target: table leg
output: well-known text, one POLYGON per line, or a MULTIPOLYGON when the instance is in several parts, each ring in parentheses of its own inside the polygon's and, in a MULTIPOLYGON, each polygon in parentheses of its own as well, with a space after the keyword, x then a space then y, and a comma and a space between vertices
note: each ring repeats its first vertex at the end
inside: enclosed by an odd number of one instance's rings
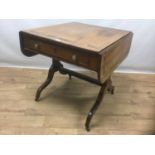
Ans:
POLYGON ((55 72, 59 70, 60 63, 58 61, 54 60, 53 61, 53 62, 49 70, 48 75, 46 80, 38 89, 36 93, 35 101, 38 101, 40 97, 40 95, 43 90, 44 89, 50 84, 53 78, 55 72))
POLYGON ((37 91, 35 100, 38 101, 41 93, 43 90, 44 89, 49 85, 53 78, 55 72, 59 71, 62 74, 68 74, 70 79, 71 79, 71 76, 74 76, 90 82, 101 86, 101 88, 99 92, 98 96, 95 103, 88 114, 85 125, 86 130, 89 131, 90 131, 90 123, 92 119, 93 116, 101 103, 102 100, 104 96, 106 91, 110 92, 112 95, 114 92, 114 86, 112 86, 112 82, 111 77, 102 84, 100 83, 96 80, 87 76, 83 75, 67 69, 63 68, 63 65, 57 60, 53 59, 53 62, 49 70, 47 78, 45 82, 39 87, 37 91))
POLYGON ((111 76, 108 80, 108 82, 107 91, 113 95, 114 93, 115 88, 112 84, 111 76))
POLYGON ((69 80, 73 79, 72 78, 72 77, 69 73, 69 80))
POLYGON ((108 80, 104 83, 102 84, 104 85, 102 85, 97 98, 95 103, 88 114, 85 125, 86 130, 89 131, 90 131, 90 124, 91 120, 97 109, 101 103, 102 100, 106 91, 108 84, 108 80))

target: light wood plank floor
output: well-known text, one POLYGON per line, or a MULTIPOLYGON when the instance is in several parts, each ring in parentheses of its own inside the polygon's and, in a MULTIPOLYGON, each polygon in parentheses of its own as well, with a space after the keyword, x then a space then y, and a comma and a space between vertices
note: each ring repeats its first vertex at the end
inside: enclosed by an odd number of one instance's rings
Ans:
POLYGON ((37 88, 45 79, 47 74, 46 70, 23 69, 5 68, 0 68, 0 134, 155 134, 155 75, 129 74, 124 74, 118 73, 113 75, 113 83, 116 87, 114 95, 106 94, 104 100, 93 119, 92 124, 92 129, 90 132, 86 132, 84 126, 86 116, 92 105, 93 105, 99 90, 98 86, 86 82, 73 77, 70 81, 67 76, 56 73, 52 83, 45 89, 41 96, 41 101, 37 103, 34 100, 35 93, 37 88))

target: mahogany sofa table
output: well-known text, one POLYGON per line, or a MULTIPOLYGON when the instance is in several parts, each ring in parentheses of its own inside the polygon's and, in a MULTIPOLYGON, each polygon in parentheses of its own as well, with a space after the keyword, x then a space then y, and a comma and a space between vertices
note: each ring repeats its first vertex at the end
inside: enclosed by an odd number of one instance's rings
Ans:
POLYGON ((49 70, 47 78, 45 82, 39 87, 37 91, 35 100, 38 101, 41 93, 44 88, 51 82, 55 72, 59 71, 60 73, 69 75, 69 77, 74 76, 87 81, 95 84, 101 86, 99 93, 95 102, 88 114, 85 125, 86 130, 89 131, 90 129, 90 123, 92 118, 100 104, 106 91, 110 92, 112 95, 114 92, 114 87, 112 86, 111 75, 112 73, 117 67, 127 56, 131 45, 132 37, 133 36, 132 32, 110 28, 90 25, 79 23, 67 23, 63 24, 46 27, 37 28, 29 30, 20 31, 20 42, 21 50, 23 54, 29 57, 34 55, 41 54, 49 57, 53 59, 53 62, 49 70), (78 73, 74 71, 64 68, 60 61, 62 61, 79 66, 83 67, 90 70, 97 72, 97 79, 78 73))

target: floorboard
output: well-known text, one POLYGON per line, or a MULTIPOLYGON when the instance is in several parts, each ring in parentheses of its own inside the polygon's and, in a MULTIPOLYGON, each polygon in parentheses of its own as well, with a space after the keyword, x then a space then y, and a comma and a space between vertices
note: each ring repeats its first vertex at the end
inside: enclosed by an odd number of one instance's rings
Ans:
MULTIPOLYGON (((137 74, 114 73, 112 77, 114 86, 116 87, 114 95, 106 94, 103 102, 92 120, 92 128, 90 132, 85 131, 84 125, 87 114, 95 100, 99 90, 98 86, 89 83, 73 77, 70 81, 68 76, 56 73, 52 83, 43 91, 40 102, 35 102, 34 99, 35 93, 38 87, 44 80, 47 74, 47 70, 7 68, 0 68, 0 134, 53 134, 81 134, 79 135, 96 134, 100 135, 109 134, 124 134, 122 135, 131 134, 155 134, 155 75, 137 74)), ((85 73, 91 75, 94 73, 85 73)))

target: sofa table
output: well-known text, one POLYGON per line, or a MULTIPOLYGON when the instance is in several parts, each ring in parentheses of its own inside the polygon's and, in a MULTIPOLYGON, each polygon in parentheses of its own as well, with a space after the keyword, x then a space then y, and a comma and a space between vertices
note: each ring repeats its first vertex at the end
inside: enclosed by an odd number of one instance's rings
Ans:
POLYGON ((100 86, 101 87, 98 95, 96 101, 90 110, 87 117, 85 125, 86 130, 89 131, 92 118, 100 104, 106 91, 112 94, 114 93, 114 86, 112 86, 111 75, 112 73, 117 67, 126 57, 128 55, 131 44, 133 33, 128 31, 121 30, 110 28, 90 25, 86 24, 78 23, 72 22, 74 23, 68 23, 50 26, 21 31, 19 33, 21 50, 23 54, 29 57, 39 54, 47 56, 53 59, 53 62, 49 70, 47 78, 45 82, 39 87, 37 91, 35 100, 38 101, 41 93, 44 88, 47 87, 52 80, 54 73, 58 71, 62 74, 68 74, 70 78, 74 76, 100 86), (98 74, 96 79, 68 69, 64 68, 60 61, 62 61, 78 66, 94 71, 98 74))

